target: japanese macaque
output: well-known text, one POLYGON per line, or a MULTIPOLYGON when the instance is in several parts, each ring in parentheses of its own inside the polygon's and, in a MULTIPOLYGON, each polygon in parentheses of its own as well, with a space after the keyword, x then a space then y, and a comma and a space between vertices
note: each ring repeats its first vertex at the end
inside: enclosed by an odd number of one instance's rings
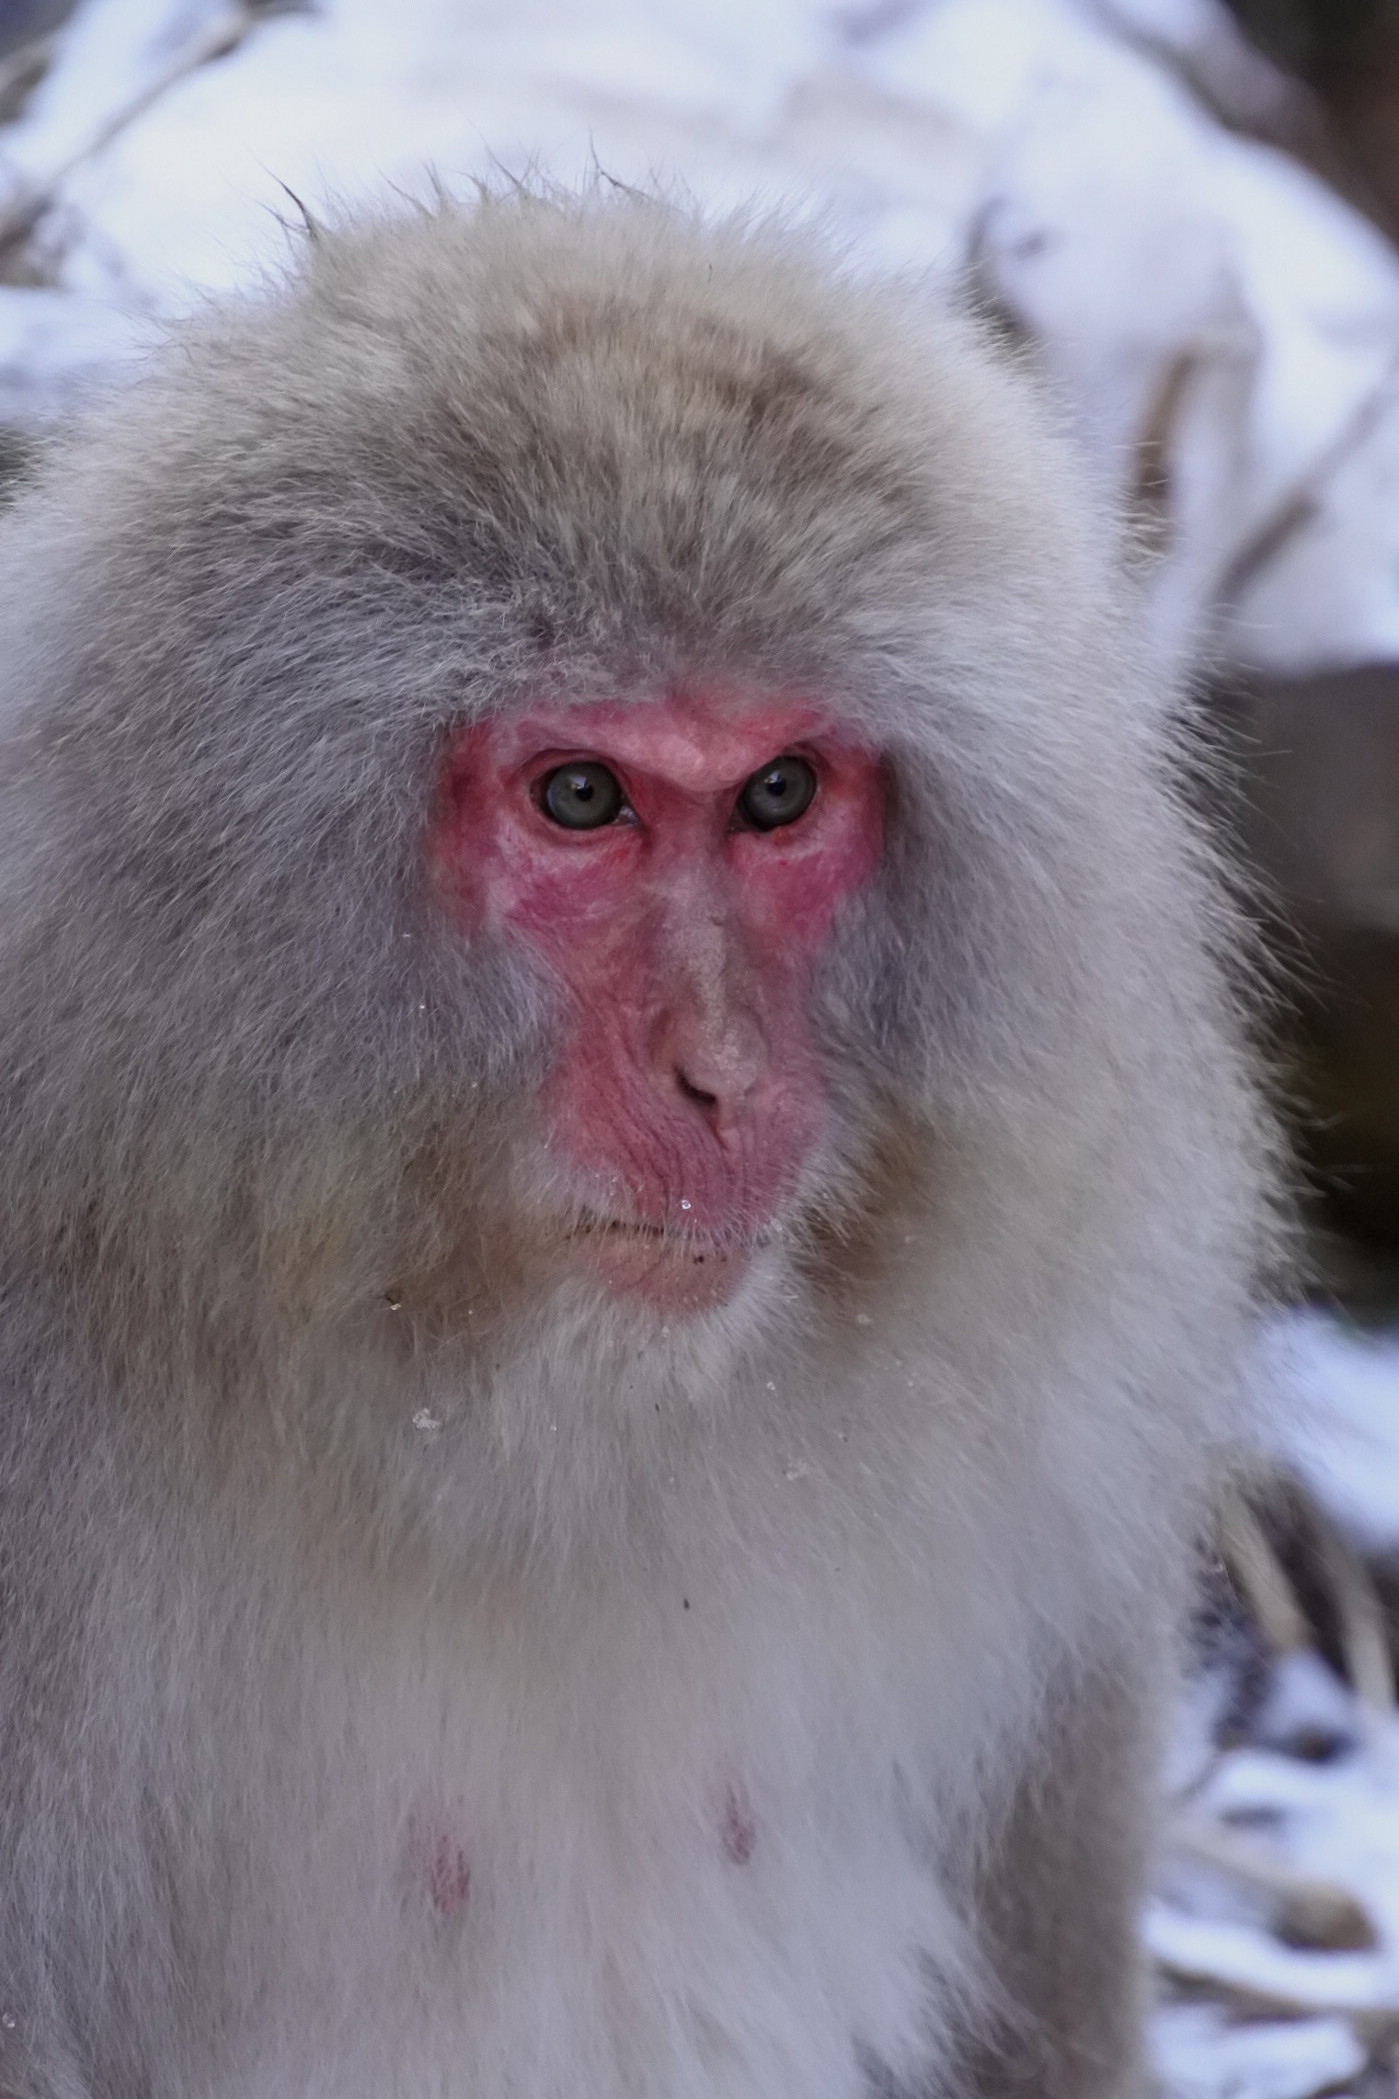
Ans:
POLYGON ((497 198, 318 233, 289 279, 204 314, 121 396, 53 446, 0 526, 0 1241, 4 1275, 0 1457, 0 2092, 19 2099, 825 2099, 1014 2089, 1073 2099, 1137 2089, 1144 1997, 1134 1926, 1151 1831, 1156 1745, 1201 1498, 1233 1423, 1234 1369, 1268 1239, 1268 1148, 1228 973, 1233 920, 1179 792, 1169 716, 1139 656, 1108 543, 1027 380, 927 295, 854 281, 791 228, 705 223, 663 204, 594 194, 497 198))

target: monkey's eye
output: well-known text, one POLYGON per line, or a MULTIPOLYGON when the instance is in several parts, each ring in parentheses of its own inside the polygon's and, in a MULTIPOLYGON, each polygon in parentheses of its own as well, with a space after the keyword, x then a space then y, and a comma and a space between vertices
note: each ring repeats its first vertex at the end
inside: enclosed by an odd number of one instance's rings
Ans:
POLYGON ((800 756, 787 753, 752 775, 741 790, 737 806, 739 815, 757 830, 767 831, 796 822, 810 806, 817 790, 817 776, 812 766, 800 756))
POLYGON ((603 763, 581 760, 558 767, 542 781, 536 791, 539 806, 550 819, 562 827, 573 830, 589 830, 609 825, 616 820, 624 805, 623 790, 615 775, 603 763))

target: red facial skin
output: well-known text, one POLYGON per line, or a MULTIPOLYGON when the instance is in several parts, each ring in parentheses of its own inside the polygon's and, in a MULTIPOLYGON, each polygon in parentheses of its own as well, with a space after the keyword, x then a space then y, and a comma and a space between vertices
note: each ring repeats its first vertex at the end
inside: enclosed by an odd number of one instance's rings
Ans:
POLYGON ((807 1008, 812 971, 838 907, 868 879, 880 852, 883 792, 877 759, 832 729, 812 705, 783 701, 747 704, 688 694, 632 705, 602 703, 476 726, 459 734, 449 751, 433 858, 440 885, 468 932, 500 931, 533 944, 571 993, 570 1027, 544 1103, 551 1155, 575 1167, 584 1221, 571 1243, 616 1290, 639 1293, 663 1310, 697 1310, 730 1294, 822 1132, 827 1108, 810 1038, 807 1008), (541 786, 558 765, 583 760, 605 763, 621 784, 627 806, 618 821, 591 831, 563 828, 540 805, 541 786), (746 780, 776 757, 801 755, 818 775, 815 799, 798 820, 769 832, 745 827, 736 807, 746 780))

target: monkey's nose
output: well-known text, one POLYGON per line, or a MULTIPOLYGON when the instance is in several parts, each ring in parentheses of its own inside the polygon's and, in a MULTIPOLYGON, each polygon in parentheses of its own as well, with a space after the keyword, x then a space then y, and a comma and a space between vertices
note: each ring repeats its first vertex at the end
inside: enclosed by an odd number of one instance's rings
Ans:
POLYGON ((720 1134, 736 1125, 750 1109, 762 1088, 768 1061, 761 1031, 746 1014, 727 1015, 721 1025, 674 1025, 665 1060, 680 1098, 702 1114, 720 1134))

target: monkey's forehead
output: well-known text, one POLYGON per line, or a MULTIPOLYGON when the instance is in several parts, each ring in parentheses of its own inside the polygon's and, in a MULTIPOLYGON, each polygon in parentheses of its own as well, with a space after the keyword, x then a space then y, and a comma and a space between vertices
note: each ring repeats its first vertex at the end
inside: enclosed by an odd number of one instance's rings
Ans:
POLYGON ((164 374, 160 452, 175 451, 212 529, 293 535, 303 553, 372 547, 409 582, 454 572, 500 603, 526 587, 542 641, 587 627, 580 606, 625 605, 633 633, 648 624, 722 649, 828 633, 874 583, 924 589, 935 561, 942 591, 978 591, 988 565, 1015 579, 1073 568, 1074 500, 1026 386, 963 320, 887 287, 852 283, 808 236, 775 226, 713 226, 654 201, 593 195, 577 199, 503 198, 320 236, 280 296, 238 303, 192 330, 164 374))

